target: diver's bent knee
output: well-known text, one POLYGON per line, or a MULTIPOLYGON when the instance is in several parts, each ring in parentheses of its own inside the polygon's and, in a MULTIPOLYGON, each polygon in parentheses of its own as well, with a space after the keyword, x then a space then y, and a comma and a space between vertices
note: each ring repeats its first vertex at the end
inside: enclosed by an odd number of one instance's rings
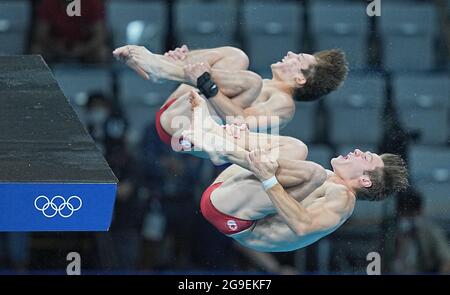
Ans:
POLYGON ((250 80, 255 89, 258 89, 258 93, 260 92, 263 86, 263 80, 261 76, 253 72, 249 71, 247 71, 248 77, 250 80))
POLYGON ((281 136, 280 139, 280 143, 284 146, 285 146, 286 150, 289 150, 291 159, 302 160, 306 160, 306 159, 308 155, 308 148, 306 144, 302 141, 293 137, 285 136, 281 136))
POLYGON ((239 64, 242 70, 244 70, 248 69, 249 63, 249 59, 246 53, 242 50, 238 48, 230 46, 225 46, 221 48, 227 57, 233 57, 234 61, 238 64, 239 64))

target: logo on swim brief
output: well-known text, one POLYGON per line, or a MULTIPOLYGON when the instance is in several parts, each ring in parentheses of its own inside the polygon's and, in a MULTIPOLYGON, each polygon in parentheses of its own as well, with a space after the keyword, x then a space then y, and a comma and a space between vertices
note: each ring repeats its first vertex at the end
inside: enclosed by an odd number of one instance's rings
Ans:
POLYGON ((43 195, 39 195, 34 201, 34 205, 36 209, 42 212, 45 217, 50 218, 54 217, 58 214, 64 218, 68 218, 73 215, 74 212, 79 210, 82 206, 82 202, 81 198, 77 196, 73 196, 69 197, 66 202, 65 197, 59 196, 55 196, 51 199, 43 195))
POLYGON ((238 226, 235 220, 228 220, 227 223, 228 228, 233 231, 236 231, 238 228, 238 226))

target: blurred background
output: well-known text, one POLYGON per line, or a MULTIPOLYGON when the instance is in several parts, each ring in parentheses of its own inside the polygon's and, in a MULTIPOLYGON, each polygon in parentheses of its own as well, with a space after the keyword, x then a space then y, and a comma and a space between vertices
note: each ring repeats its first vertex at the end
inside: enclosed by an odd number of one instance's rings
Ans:
POLYGON ((41 54, 50 66, 60 86, 120 181, 110 232, 58 233, 0 233, 0 273, 65 273, 67 253, 74 251, 79 252, 82 260, 82 274, 147 273, 151 274, 202 273, 366 274, 367 254, 374 251, 380 253, 383 274, 450 273, 450 117, 450 1, 381 0, 381 16, 369 17, 365 9, 371 1, 319 0, 288 1, 226 0, 219 1, 81 0, 82 16, 69 18, 65 13, 69 0, 0 0, 0 55, 23 54, 41 54), (310 52, 331 48, 342 48, 347 54, 351 71, 343 87, 318 102, 298 103, 295 118, 281 133, 299 138, 308 143, 311 159, 330 169, 329 160, 336 155, 346 153, 355 148, 402 154, 409 163, 411 190, 381 202, 358 202, 352 217, 335 233, 306 248, 287 253, 263 254, 241 248, 211 226, 199 213, 199 200, 203 191, 221 170, 205 160, 176 154, 159 141, 154 124, 155 113, 177 84, 172 82, 156 83, 143 80, 131 70, 112 60, 111 50, 126 44, 140 44, 159 54, 186 43, 190 49, 235 46, 244 50, 250 57, 250 68, 265 78, 272 78, 269 65, 284 56, 287 51, 310 52))

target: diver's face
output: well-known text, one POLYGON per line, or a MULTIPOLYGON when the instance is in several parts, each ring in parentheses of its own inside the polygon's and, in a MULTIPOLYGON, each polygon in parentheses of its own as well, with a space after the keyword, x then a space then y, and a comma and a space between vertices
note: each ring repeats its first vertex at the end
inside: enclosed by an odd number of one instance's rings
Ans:
POLYGON ((296 84, 302 85, 306 82, 306 78, 302 72, 309 69, 317 63, 316 58, 312 55, 304 53, 294 53, 289 51, 280 61, 271 65, 271 67, 274 78, 288 82, 292 82, 296 84))
POLYGON ((377 168, 382 168, 384 165, 382 158, 377 154, 369 151, 363 152, 356 148, 353 152, 351 152, 344 156, 341 155, 331 160, 331 164, 335 173, 345 181, 353 181, 359 183, 363 187, 370 187, 371 183, 366 182, 367 175, 364 174, 365 171, 371 171, 377 168))

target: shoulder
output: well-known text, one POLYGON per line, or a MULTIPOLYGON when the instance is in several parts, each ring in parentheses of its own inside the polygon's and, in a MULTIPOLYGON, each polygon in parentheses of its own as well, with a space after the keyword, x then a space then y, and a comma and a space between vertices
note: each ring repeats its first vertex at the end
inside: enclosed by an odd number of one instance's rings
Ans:
POLYGON ((291 117, 294 115, 296 106, 294 101, 291 96, 288 95, 284 93, 277 91, 273 90, 270 94, 268 101, 277 115, 287 117, 291 117))
POLYGON ((352 210, 356 201, 356 197, 345 185, 337 184, 332 182, 328 182, 325 190, 327 199, 334 208, 340 211, 343 210, 347 211, 348 210, 352 210))
POLYGON ((338 184, 331 181, 328 181, 326 185, 327 186, 326 189, 327 194, 337 195, 341 196, 345 196, 349 190, 348 191, 347 187, 341 184, 338 184))
POLYGON ((285 93, 278 90, 272 90, 270 94, 270 99, 272 99, 277 101, 287 106, 291 107, 295 107, 295 103, 292 97, 289 95, 285 93))
POLYGON ((335 175, 334 172, 328 169, 325 169, 327 176, 327 178, 331 178, 330 177, 335 175))

